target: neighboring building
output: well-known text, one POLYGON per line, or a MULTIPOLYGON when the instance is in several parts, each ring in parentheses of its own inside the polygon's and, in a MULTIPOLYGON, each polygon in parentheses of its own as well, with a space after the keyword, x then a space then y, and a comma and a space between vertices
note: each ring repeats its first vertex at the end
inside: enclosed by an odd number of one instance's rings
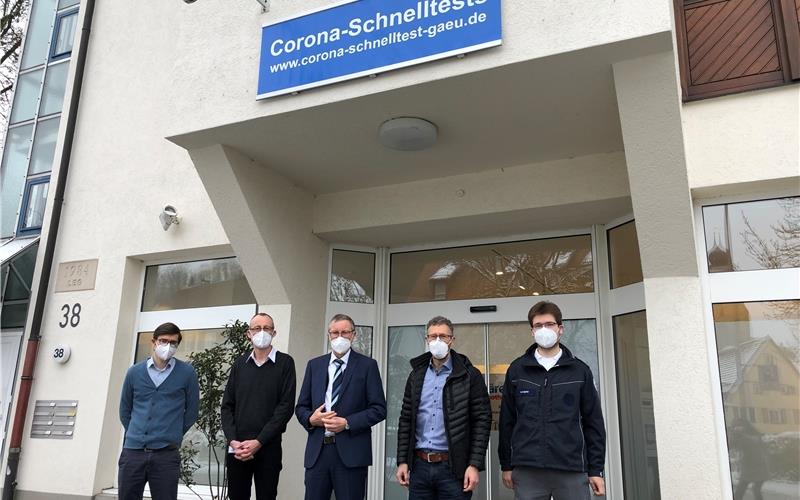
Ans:
MULTIPOLYGON (((41 330, 42 337, 21 449, 17 498, 84 499, 113 496, 122 432, 117 413, 120 386, 130 364, 147 356, 148 332, 165 320, 185 330, 181 356, 217 342, 222 324, 266 310, 277 320, 276 348, 290 352, 299 365, 325 351, 324 329, 331 314, 343 311, 357 320, 359 349, 377 359, 386 385, 389 416, 374 434, 375 463, 369 474, 369 500, 406 498, 394 478, 397 417, 409 359, 423 351, 424 324, 438 313, 456 322, 458 346, 484 373, 496 408, 506 366, 532 342, 525 313, 539 299, 555 300, 565 312, 565 343, 593 368, 608 428, 607 480, 610 499, 732 499, 743 454, 731 436, 736 421, 752 423, 770 475, 762 490, 766 500, 795 498, 800 486, 798 388, 800 337, 800 2, 791 0, 606 0, 587 2, 504 0, 432 2, 472 14, 501 12, 502 46, 491 40, 465 55, 450 46, 447 57, 369 76, 300 90, 306 79, 348 68, 348 57, 320 47, 337 42, 323 22, 301 36, 285 21, 314 8, 335 17, 334 2, 273 0, 267 13, 253 0, 203 0, 190 4, 174 2, 96 2, 67 182, 41 330), (434 143, 419 151, 397 151, 381 145, 392 136, 381 124, 395 117, 422 117, 439 130, 434 143), (275 90, 258 85, 263 23, 287 29, 284 41, 263 46, 298 57, 260 70, 267 83, 286 73, 299 92, 260 99, 275 90), (62 426, 33 425, 35 402, 70 401, 74 425, 62 426), (62 281, 58 270, 78 260, 94 284, 83 290, 62 281), (159 217, 169 204, 181 222, 163 230, 159 217), (53 351, 67 344, 72 350, 68 363, 54 363, 53 351)), ((32 265, 36 244, 43 250, 51 237, 53 190, 65 144, 65 122, 74 73, 69 56, 79 45, 86 3, 35 0, 2 165, 4 413, 21 339, 32 324, 23 312, 41 277, 41 257, 32 265)), ((394 15, 363 17, 390 37, 380 52, 403 51, 401 24, 434 8, 430 2, 359 0, 336 9, 401 9, 394 15)), ((281 498, 301 495, 302 443, 305 431, 293 420, 285 437, 281 498)), ((501 484, 495 430, 477 499, 513 497, 501 484)), ((208 459, 202 459, 195 481, 207 484, 208 459)), ((400 127, 412 139, 428 125, 400 127)), ((437 44, 435 29, 425 36, 426 48, 437 44)), ((379 50, 354 42, 361 54, 379 50)))

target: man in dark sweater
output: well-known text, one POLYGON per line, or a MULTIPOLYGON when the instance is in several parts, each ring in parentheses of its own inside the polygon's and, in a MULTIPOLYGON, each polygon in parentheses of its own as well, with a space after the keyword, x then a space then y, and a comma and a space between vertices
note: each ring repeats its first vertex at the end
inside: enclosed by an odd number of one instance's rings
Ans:
POLYGON ((273 318, 265 313, 258 313, 250 320, 248 334, 254 349, 237 359, 233 364, 223 397, 221 409, 222 427, 229 445, 226 461, 228 472, 229 496, 231 500, 250 499, 251 483, 255 481, 256 495, 258 500, 276 499, 280 471, 282 467, 282 455, 281 438, 293 413, 296 384, 295 368, 293 358, 287 354, 277 351, 271 344, 276 333, 273 318))
POLYGON ((181 460, 179 449, 184 434, 191 428, 198 416, 199 392, 197 376, 192 366, 173 357, 182 339, 180 329, 172 323, 164 323, 156 328, 151 339, 153 355, 145 361, 135 364, 127 372, 122 389, 119 412, 121 421, 125 429, 124 445, 119 461, 119 500, 142 500, 145 483, 149 483, 150 494, 154 500, 176 500, 181 460))

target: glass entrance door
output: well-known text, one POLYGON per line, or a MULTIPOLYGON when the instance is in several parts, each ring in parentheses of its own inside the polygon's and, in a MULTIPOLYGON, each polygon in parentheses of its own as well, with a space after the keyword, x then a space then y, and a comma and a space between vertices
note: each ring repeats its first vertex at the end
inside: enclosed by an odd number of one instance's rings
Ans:
MULTIPOLYGON (((493 500, 513 499, 513 492, 503 487, 497 449, 499 412, 502 399, 502 387, 508 367, 512 361, 524 353, 532 343, 530 328, 526 322, 502 322, 498 323, 456 324, 454 334, 454 349, 468 357, 476 368, 484 374, 490 395, 492 411, 492 428, 485 471, 481 475, 481 482, 472 499, 481 500, 489 498, 493 500)), ((409 361, 425 351, 425 325, 390 326, 388 332, 387 392, 388 413, 386 423, 385 500, 406 500, 408 491, 398 485, 395 478, 397 439, 397 427, 406 380, 411 370, 409 361)), ((564 345, 591 367, 597 383, 599 379, 599 371, 596 323, 594 319, 564 320, 565 333, 562 339, 564 345)))

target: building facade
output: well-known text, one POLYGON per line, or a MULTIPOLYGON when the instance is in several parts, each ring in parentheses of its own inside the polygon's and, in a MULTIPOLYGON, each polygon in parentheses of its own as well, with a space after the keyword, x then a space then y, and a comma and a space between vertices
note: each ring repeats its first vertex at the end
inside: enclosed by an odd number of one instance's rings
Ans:
MULTIPOLYGON (((3 425, 24 427, 15 498, 51 499, 113 498, 122 433, 117 411, 123 377, 130 364, 147 356, 147 336, 161 321, 175 321, 184 331, 183 356, 215 343, 224 324, 265 310, 276 319, 276 347, 293 355, 298 365, 326 351, 325 328, 331 314, 345 312, 358 323, 358 349, 378 360, 387 393, 388 419, 376 428, 368 486, 369 500, 406 498, 394 478, 397 417, 409 359, 424 350, 424 323, 437 314, 453 319, 459 349, 484 373, 496 413, 506 367, 531 344, 526 312, 539 299, 555 300, 565 312, 565 344, 592 367, 606 419, 608 497, 616 499, 753 499, 752 476, 763 481, 762 494, 770 500, 798 498, 800 428, 800 85, 800 4, 785 0, 605 0, 594 2, 462 1, 465 19, 486 9, 502 29, 501 42, 375 71, 318 86, 299 84, 275 96, 260 90, 271 69, 258 64, 267 31, 315 9, 326 16, 348 6, 392 10, 392 2, 271 1, 267 10, 251 0, 92 3, 35 0, 3 160, 3 425), (47 242, 54 242, 34 377, 25 423, 13 419, 33 314, 5 325, 11 307, 36 299, 47 242), (435 141, 423 150, 402 152, 382 145, 381 124, 397 117, 419 117, 436 127, 435 141), (75 34, 72 54, 88 38, 79 104, 72 109, 76 70, 60 33, 69 21, 75 34), (66 154, 69 167, 62 203, 42 179, 57 178, 66 154), (26 298, 12 293, 21 268, 30 269, 26 298), (36 416, 51 402, 65 412, 48 425, 36 416), (48 79, 62 81, 58 106, 48 104, 48 79), (180 222, 164 228, 158 217, 171 206, 180 222), (25 57, 40 44, 42 56, 26 66, 25 57), (74 113, 74 132, 56 117, 74 113), (36 30, 38 18, 46 19, 50 35, 36 30), (21 250, 36 251, 40 258, 18 259, 21 250), (60 206, 55 234, 52 214, 60 206), (47 162, 36 160, 47 146, 47 162)), ((281 497, 301 494, 303 428, 292 420, 285 436, 281 497)), ((286 36, 281 50, 297 52, 299 82, 323 72, 318 29, 313 43, 286 36)), ((477 499, 514 498, 501 484, 494 429, 477 499)), ((196 491, 208 495, 207 469, 214 462, 200 458, 196 491)))

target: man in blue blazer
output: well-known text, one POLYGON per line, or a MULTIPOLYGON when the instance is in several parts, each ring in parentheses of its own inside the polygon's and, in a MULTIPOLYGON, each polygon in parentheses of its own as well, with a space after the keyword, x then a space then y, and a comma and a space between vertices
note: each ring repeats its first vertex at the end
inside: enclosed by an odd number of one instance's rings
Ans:
POLYGON ((336 314, 328 325, 328 335, 332 353, 309 360, 295 412, 299 422, 308 432, 304 463, 305 473, 306 500, 330 500, 333 491, 337 500, 364 500, 367 470, 372 463, 371 428, 386 418, 386 402, 381 379, 376 361, 351 349, 351 344, 356 332, 353 320, 348 315, 336 314))

